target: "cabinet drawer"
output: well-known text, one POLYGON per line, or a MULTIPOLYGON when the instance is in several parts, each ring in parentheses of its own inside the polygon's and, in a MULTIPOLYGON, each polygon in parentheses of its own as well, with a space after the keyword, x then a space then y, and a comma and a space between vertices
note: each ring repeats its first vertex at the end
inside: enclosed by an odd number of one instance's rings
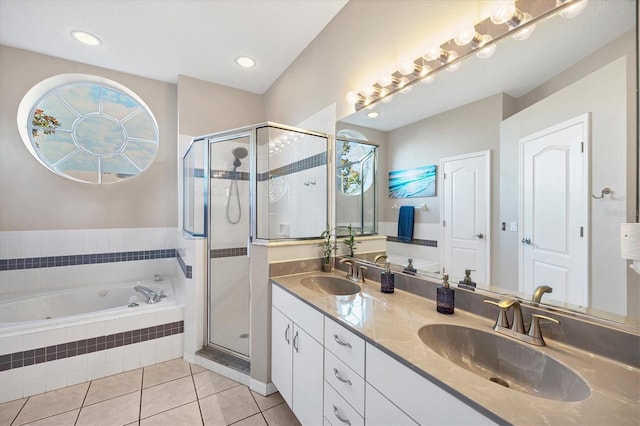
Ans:
POLYGON ((322 342, 323 334, 323 321, 324 315, 297 298, 276 285, 272 283, 272 304, 303 329, 318 342, 322 342))
POLYGON ((360 415, 364 416, 364 379, 357 374, 350 368, 329 351, 325 349, 324 368, 324 380, 330 384, 360 415))
POLYGON ((386 426, 393 425, 397 426, 412 425, 418 424, 387 399, 374 388, 368 384, 366 386, 366 424, 373 426, 386 426))
POLYGON ((360 376, 364 378, 364 363, 365 345, 364 340, 331 319, 325 316, 324 346, 352 369, 360 376))
POLYGON ((421 425, 459 425, 463 424, 486 425, 495 423, 463 402, 394 359, 368 343, 366 362, 367 375, 366 380, 381 393, 398 407, 421 425))
POLYGON ((342 426, 349 426, 364 425, 364 420, 335 390, 331 385, 325 382, 324 389, 324 417, 328 419, 333 425, 342 426))

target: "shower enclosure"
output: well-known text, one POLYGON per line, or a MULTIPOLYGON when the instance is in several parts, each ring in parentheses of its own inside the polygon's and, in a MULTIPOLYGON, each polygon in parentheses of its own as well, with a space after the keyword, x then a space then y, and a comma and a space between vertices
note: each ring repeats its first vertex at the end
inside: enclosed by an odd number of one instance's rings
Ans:
POLYGON ((205 349, 235 358, 242 365, 249 366, 251 336, 250 293, 250 243, 257 239, 264 240, 317 238, 324 229, 327 222, 326 190, 327 136, 272 123, 262 124, 194 138, 183 159, 184 197, 183 223, 185 232, 193 236, 206 237, 208 241, 208 275, 205 329, 205 349), (309 207, 316 202, 316 208, 309 207))

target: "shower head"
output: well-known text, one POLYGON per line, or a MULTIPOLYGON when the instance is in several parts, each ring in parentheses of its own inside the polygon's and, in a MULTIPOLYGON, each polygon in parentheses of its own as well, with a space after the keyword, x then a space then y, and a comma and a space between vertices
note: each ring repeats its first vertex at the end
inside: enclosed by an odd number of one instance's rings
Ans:
POLYGON ((232 154, 234 155, 235 159, 244 159, 248 154, 248 152, 246 148, 242 147, 237 147, 232 150, 232 154))
POLYGON ((244 159, 248 154, 248 152, 246 148, 242 147, 237 147, 233 149, 232 150, 232 154, 233 154, 235 158, 233 162, 234 170, 234 172, 236 168, 240 167, 242 163, 241 163, 240 159, 244 159))

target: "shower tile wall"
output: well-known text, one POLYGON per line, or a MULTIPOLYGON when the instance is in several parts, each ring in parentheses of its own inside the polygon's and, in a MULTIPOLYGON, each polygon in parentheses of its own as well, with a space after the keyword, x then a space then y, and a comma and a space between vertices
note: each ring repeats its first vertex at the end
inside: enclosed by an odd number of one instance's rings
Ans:
MULTIPOLYGON (((175 250, 178 242, 178 231, 174 228, 132 228, 126 229, 59 230, 37 231, 8 231, 0 232, 0 259, 23 259, 43 257, 88 255, 93 254, 133 252, 157 250, 175 250)), ((11 270, 0 271, 0 298, 24 295, 43 291, 129 281, 152 278, 154 274, 176 276, 180 268, 175 258, 158 258, 142 260, 111 263, 96 263, 79 265, 11 270)))

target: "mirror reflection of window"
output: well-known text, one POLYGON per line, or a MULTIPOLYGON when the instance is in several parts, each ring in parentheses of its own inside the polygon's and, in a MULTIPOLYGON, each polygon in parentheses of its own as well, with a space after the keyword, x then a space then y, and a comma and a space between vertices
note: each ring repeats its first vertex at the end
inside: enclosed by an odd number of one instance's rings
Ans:
POLYGON ((75 76, 68 78, 63 75, 46 80, 33 87, 21 102, 18 117, 24 142, 31 153, 48 169, 59 175, 75 181, 89 183, 114 183, 136 176, 149 167, 157 153, 159 140, 157 123, 151 111, 137 95, 118 83, 92 76, 75 76))

